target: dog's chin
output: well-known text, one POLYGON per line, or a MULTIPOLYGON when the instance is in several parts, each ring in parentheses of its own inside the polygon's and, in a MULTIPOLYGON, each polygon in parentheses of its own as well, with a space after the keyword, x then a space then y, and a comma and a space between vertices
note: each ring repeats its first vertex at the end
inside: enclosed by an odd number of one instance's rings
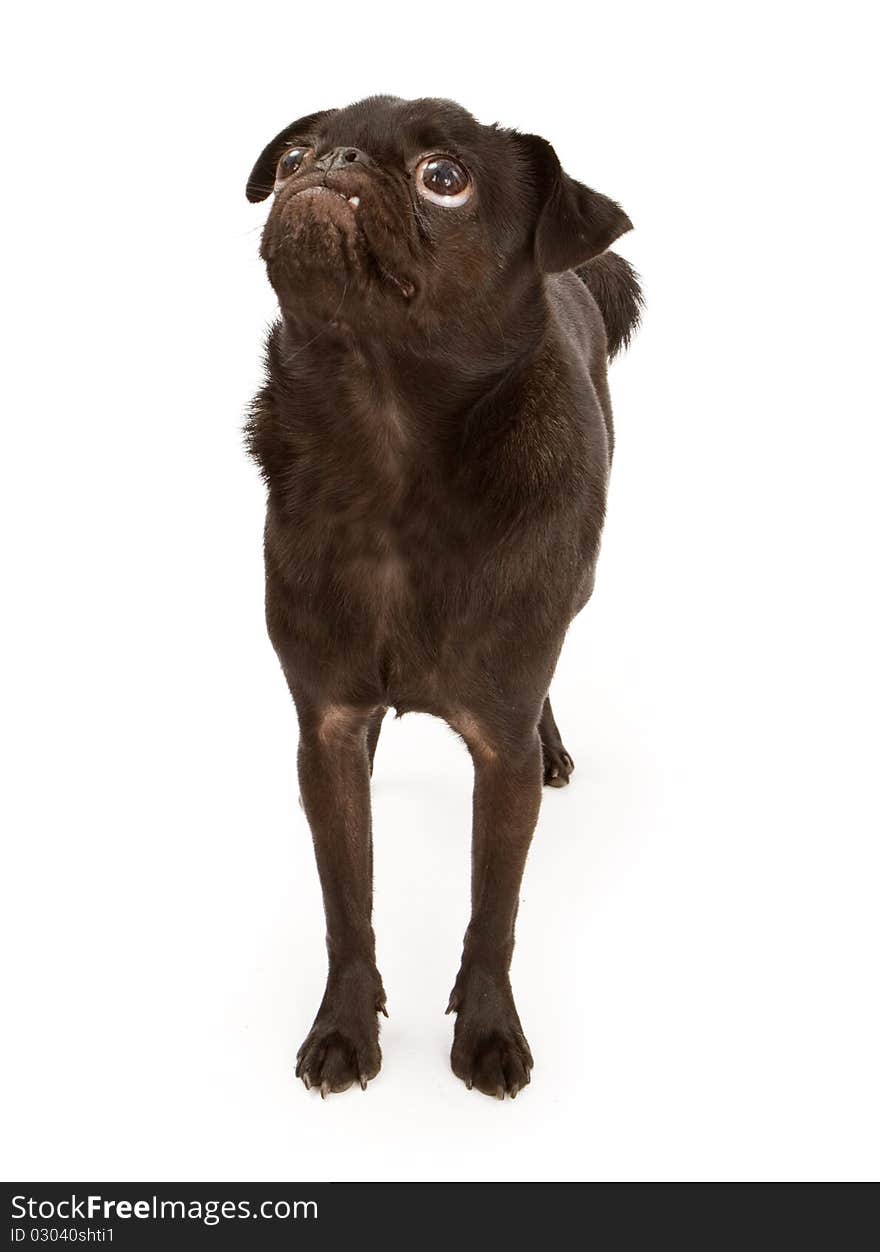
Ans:
POLYGON ((396 272, 401 267, 379 256, 370 242, 361 217, 360 197, 322 186, 311 187, 288 197, 267 225, 262 248, 270 279, 285 312, 324 319, 338 315, 343 304, 348 308, 360 306, 408 306, 412 301, 417 289, 410 276, 396 272))

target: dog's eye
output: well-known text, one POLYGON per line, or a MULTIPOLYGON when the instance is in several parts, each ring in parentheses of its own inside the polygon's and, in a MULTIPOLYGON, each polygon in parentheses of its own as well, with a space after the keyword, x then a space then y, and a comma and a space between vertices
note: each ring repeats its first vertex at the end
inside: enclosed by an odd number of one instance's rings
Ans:
POLYGON ((448 156, 434 155, 421 160, 416 170, 416 187, 421 195, 433 203, 448 207, 459 207, 469 200, 472 190, 472 182, 466 169, 456 160, 448 156))
POLYGON ((279 160, 276 170, 276 180, 281 182, 299 170, 310 149, 301 147, 295 147, 288 150, 279 160))

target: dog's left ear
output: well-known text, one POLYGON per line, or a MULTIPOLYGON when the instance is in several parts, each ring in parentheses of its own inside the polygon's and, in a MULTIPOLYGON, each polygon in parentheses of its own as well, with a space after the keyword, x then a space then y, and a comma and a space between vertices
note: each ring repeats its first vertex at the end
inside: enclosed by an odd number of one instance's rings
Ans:
POLYGON ((296 140, 305 141, 321 120, 329 116, 337 110, 324 110, 301 118, 287 126, 266 145, 256 162, 247 182, 246 193, 248 201, 255 203, 266 199, 274 189, 276 168, 278 161, 288 147, 296 140))
POLYGON ((633 227, 630 219, 617 203, 569 177, 563 170, 552 146, 544 139, 535 135, 518 135, 518 141, 524 147, 537 194, 538 214, 534 240, 535 261, 540 271, 547 273, 558 273, 577 267, 605 250, 618 237, 633 227))

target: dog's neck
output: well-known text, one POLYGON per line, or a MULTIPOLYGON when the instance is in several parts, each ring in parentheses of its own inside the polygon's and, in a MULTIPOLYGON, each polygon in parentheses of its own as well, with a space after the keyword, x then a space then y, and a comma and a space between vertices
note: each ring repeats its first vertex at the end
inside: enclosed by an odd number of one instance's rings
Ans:
POLYGON ((483 316, 439 323, 426 328, 414 321, 410 333, 370 333, 336 316, 318 329, 291 313, 282 314, 275 364, 289 381, 291 396, 302 387, 313 401, 320 390, 320 408, 343 412, 372 406, 395 415, 401 423, 447 432, 467 419, 473 409, 500 391, 528 365, 543 341, 548 319, 542 287, 536 284, 507 305, 503 317, 495 310, 483 316))

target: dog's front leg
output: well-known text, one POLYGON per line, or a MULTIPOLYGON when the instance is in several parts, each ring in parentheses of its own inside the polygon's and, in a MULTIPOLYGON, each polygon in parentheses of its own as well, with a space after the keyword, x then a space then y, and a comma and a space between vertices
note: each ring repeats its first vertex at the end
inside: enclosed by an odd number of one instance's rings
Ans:
POLYGON ((542 785, 542 750, 535 726, 501 750, 470 718, 462 732, 471 752, 475 769, 472 865, 472 916, 466 933, 461 966, 447 1009, 457 1013, 451 1060, 453 1071, 469 1086, 502 1099, 505 1093, 514 1096, 529 1080, 533 1061, 516 1009, 508 975, 514 944, 514 930, 522 876, 541 801, 542 785))
POLYGON ((325 906, 329 968, 326 991, 313 1026, 298 1055, 296 1071, 307 1087, 319 1086, 322 1094, 343 1091, 357 1081, 363 1087, 381 1068, 377 1012, 384 1011, 385 995, 376 965, 372 913, 372 849, 369 766, 367 736, 371 712, 330 704, 306 708, 298 701, 300 719, 299 776, 302 801, 311 829, 325 906))

